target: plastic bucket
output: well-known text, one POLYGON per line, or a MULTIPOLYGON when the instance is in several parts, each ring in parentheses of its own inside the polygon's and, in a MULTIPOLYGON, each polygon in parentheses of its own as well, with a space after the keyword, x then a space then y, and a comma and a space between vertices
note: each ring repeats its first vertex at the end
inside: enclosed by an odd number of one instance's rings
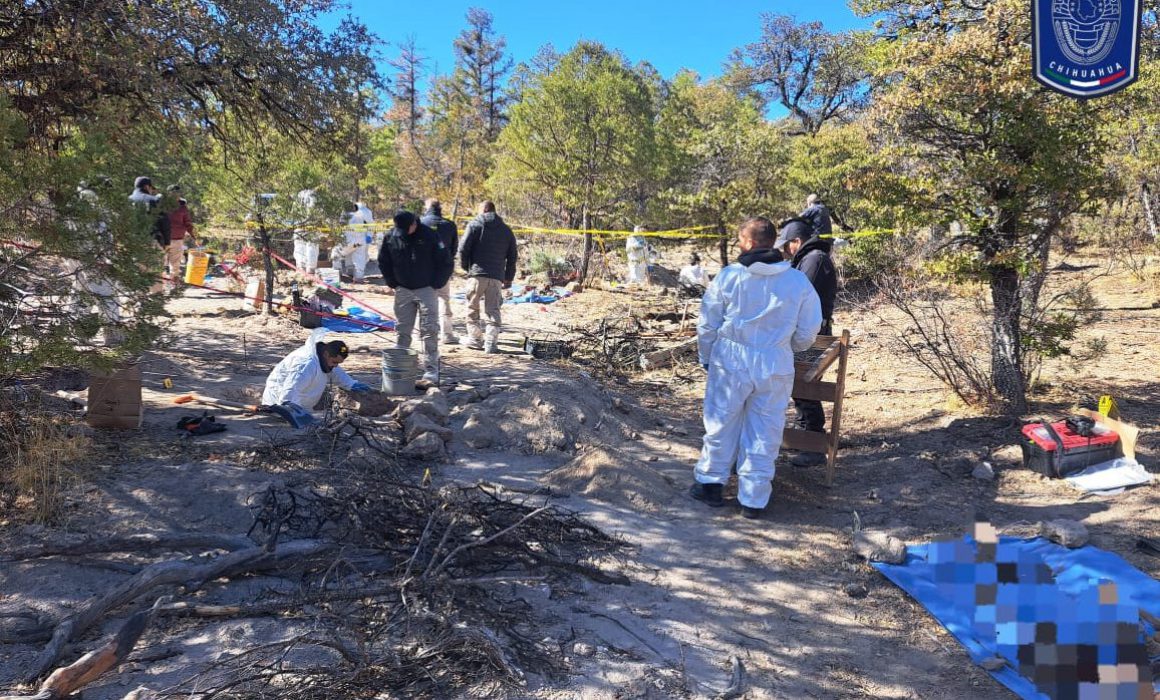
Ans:
POLYGON ((393 395, 412 395, 416 393, 416 381, 421 375, 418 366, 418 352, 408 349, 396 348, 382 351, 382 392, 393 395))
POLYGON ((341 282, 341 274, 339 270, 334 268, 318 268, 316 272, 318 276, 325 284, 336 288, 341 282))
POLYGON ((207 253, 200 251, 188 251, 184 279, 184 283, 195 285, 203 285, 208 269, 209 257, 207 253))

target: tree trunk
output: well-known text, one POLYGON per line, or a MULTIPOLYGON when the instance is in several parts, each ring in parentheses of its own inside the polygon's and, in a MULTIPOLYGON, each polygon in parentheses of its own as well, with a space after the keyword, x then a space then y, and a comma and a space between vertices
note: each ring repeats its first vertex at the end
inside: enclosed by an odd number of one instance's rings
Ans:
POLYGON ((1020 322, 1022 310, 1019 273, 1011 268, 998 268, 992 272, 990 286, 992 305, 992 332, 991 365, 992 382, 999 397, 1004 401, 1006 412, 1012 415, 1026 414, 1026 385, 1022 363, 1020 322))
POLYGON ((717 229, 719 236, 718 246, 719 248, 719 255, 722 268, 726 267, 729 263, 729 258, 728 254, 729 242, 727 229, 723 221, 718 220, 717 225, 717 229))
POLYGON ((269 233, 265 225, 263 216, 260 211, 257 216, 260 238, 262 246, 262 250, 265 273, 265 302, 267 315, 275 315, 272 302, 275 274, 273 263, 271 255, 272 249, 272 244, 269 233))
POLYGON ((584 207, 582 218, 582 230, 584 230, 584 249, 579 279, 581 286, 586 283, 590 266, 590 262, 594 247, 593 237, 592 234, 587 232, 589 227, 588 213, 587 206, 584 207))
POLYGON ((1146 220, 1148 225, 1150 234, 1154 242, 1160 243, 1160 226, 1157 221, 1156 213, 1152 203, 1152 197, 1149 186, 1146 182, 1141 182, 1140 187, 1140 195, 1146 220))

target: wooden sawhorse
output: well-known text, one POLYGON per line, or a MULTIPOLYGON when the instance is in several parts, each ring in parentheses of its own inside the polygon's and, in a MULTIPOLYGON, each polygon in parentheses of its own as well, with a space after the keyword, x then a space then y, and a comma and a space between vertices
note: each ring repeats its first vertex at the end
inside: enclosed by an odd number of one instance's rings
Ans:
POLYGON ((824 432, 805 431, 787 424, 783 434, 782 445, 787 448, 826 455, 826 485, 832 485, 840 434, 841 416, 849 347, 849 331, 845 329, 840 336, 818 336, 811 350, 799 354, 795 361, 795 380, 791 396, 796 399, 809 399, 833 404, 828 423, 829 430, 824 432), (837 361, 837 373, 834 381, 823 381, 823 375, 837 361), (816 359, 803 359, 803 357, 816 357, 816 359))

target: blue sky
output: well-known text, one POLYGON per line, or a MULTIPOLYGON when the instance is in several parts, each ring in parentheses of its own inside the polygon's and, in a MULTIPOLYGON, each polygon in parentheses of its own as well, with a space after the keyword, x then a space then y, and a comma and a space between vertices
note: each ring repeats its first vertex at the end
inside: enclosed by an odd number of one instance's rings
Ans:
MULTIPOLYGON (((551 43, 559 50, 565 50, 581 39, 595 40, 623 52, 632 63, 647 59, 666 77, 672 77, 681 67, 693 69, 705 77, 718 75, 731 50, 759 39, 761 12, 792 14, 800 21, 821 20, 832 32, 869 24, 854 15, 842 0, 816 0, 809 2, 738 0, 697 1, 683 0, 503 0, 467 2, 448 0, 430 0, 399 2, 392 0, 351 0, 350 12, 390 45, 384 49, 388 57, 397 54, 397 43, 412 34, 424 54, 429 57, 429 67, 446 74, 453 66, 452 40, 464 26, 467 7, 480 6, 493 14, 496 31, 507 38, 509 54, 518 62, 530 59, 541 45, 551 43)), ((391 74, 390 66, 383 65, 384 74, 391 74)))

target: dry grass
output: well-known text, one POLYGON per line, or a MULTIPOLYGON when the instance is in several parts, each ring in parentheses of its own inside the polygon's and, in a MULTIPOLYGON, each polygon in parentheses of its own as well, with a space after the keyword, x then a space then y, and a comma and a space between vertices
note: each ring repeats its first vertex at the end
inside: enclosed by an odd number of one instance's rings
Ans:
POLYGON ((0 487, 9 492, 14 513, 8 514, 42 523, 52 522, 59 513, 63 492, 79 479, 78 469, 92 451, 92 439, 72 429, 70 418, 39 411, 22 411, 8 410, 0 419, 0 487))

